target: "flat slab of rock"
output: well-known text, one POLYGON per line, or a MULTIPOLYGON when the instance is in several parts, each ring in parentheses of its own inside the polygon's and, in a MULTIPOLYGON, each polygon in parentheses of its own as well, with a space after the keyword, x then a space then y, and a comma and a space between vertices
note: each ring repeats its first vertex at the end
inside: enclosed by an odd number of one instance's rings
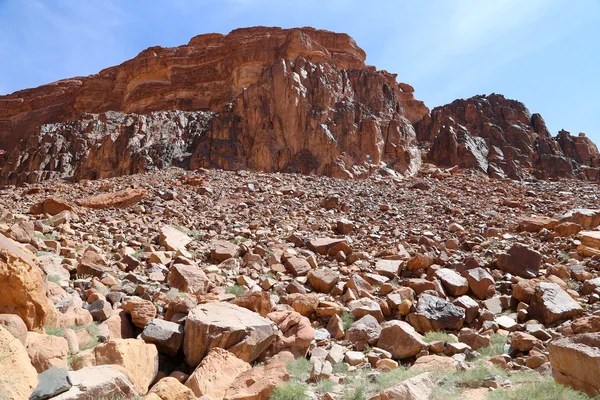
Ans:
POLYGON ((134 387, 124 374, 113 367, 107 365, 105 366, 93 366, 70 372, 71 380, 73 386, 67 391, 53 398, 53 400, 107 399, 134 399, 139 398, 139 395, 134 387))
POLYGON ((210 250, 211 258, 212 259, 217 262, 221 262, 231 258, 237 257, 240 252, 239 246, 235 244, 225 240, 217 240, 212 242, 210 250))
POLYGON ((424 349, 428 347, 427 343, 423 341, 422 336, 408 323, 403 321, 394 320, 382 323, 382 329, 376 346, 390 352, 395 360, 400 360, 414 356, 424 349))
POLYGON ((430 397, 435 386, 435 380, 433 374, 429 373, 424 373, 406 380, 397 385, 385 390, 381 393, 375 396, 370 398, 370 400, 390 400, 394 399, 411 400, 428 400, 430 397))
POLYGON ((346 239, 324 238, 317 238, 312 240, 311 240, 309 244, 309 248, 313 251, 319 254, 326 255, 328 254, 329 250, 342 243, 346 243, 346 239))
POLYGON ((197 305, 189 314, 185 324, 185 331, 183 347, 187 365, 196 367, 214 346, 228 350, 242 360, 248 362, 252 362, 266 350, 276 337, 277 329, 273 322, 247 309, 228 303, 219 302, 197 305))
POLYGON ((51 398, 67 391, 72 387, 72 384, 70 376, 67 370, 63 368, 52 367, 38 375, 38 385, 29 398, 31 400, 43 400, 51 398))
POLYGON ((147 195, 147 191, 144 189, 128 189, 115 192, 101 194, 76 200, 75 203, 80 206, 94 209, 117 208, 124 208, 137 203, 147 195))
POLYGON ((579 232, 578 237, 584 245, 597 249, 600 249, 600 231, 583 231, 579 232))
POLYGON ((600 371, 600 333, 591 333, 567 337, 551 342, 549 346, 549 357, 552 367, 552 373, 553 377, 559 384, 568 385, 578 390, 583 391, 592 397, 600 394, 600 379, 597 378, 600 371))
POLYGON ((600 209, 575 209, 568 212, 561 217, 560 220, 561 223, 566 222, 570 222, 575 223, 579 225, 583 228, 593 228, 600 225, 600 209))

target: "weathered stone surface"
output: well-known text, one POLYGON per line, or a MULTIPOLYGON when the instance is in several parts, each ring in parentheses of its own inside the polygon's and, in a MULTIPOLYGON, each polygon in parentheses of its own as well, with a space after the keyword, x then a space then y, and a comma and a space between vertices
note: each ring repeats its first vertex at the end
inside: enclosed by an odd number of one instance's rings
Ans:
POLYGON ((508 253, 501 253, 497 258, 496 263, 500 269, 506 272, 520 276, 524 278, 533 278, 537 276, 542 262, 542 255, 537 251, 530 249, 526 246, 521 244, 515 244, 509 249, 508 253))
POLYGON ((43 400, 55 397, 56 396, 69 390, 72 386, 71 379, 67 370, 63 368, 52 367, 38 375, 39 382, 36 388, 30 397, 30 400, 43 400))
POLYGON ((27 336, 26 347, 28 353, 32 364, 39 374, 52 367, 57 367, 67 369, 68 365, 67 360, 69 349, 67 340, 62 337, 41 334, 34 332, 28 332, 27 336))
POLYGON ((53 398, 53 400, 70 400, 93 399, 111 398, 128 399, 134 399, 139 398, 139 395, 134 387, 123 373, 112 366, 105 365, 84 368, 79 370, 70 372, 71 379, 73 386, 67 391, 53 398))
POLYGON ((271 394, 276 387, 290 380, 290 376, 287 372, 285 363, 271 363, 269 364, 260 366, 250 369, 238 376, 226 393, 224 400, 244 400, 257 399, 255 400, 269 399, 271 394))
POLYGON ((371 346, 375 345, 379 339, 382 329, 376 318, 371 315, 366 315, 353 323, 351 327, 346 332, 346 339, 355 345, 359 349, 363 349, 370 345, 371 346))
POLYGON ((0 358, 0 393, 9 400, 15 400, 28 399, 38 384, 38 375, 35 368, 31 364, 28 354, 23 344, 0 324, 0 354, 3 354, 0 358))
POLYGON ((424 373, 406 380, 397 385, 385 390, 381 393, 375 396, 370 398, 370 400, 429 400, 435 386, 435 380, 433 374, 429 373, 424 373))
POLYGON ((196 400, 197 398, 191 389, 185 386, 178 380, 174 377, 165 377, 158 381, 151 389, 148 394, 155 394, 161 400, 196 400))
POLYGON ((441 268, 435 272, 435 276, 441 281, 444 287, 451 296, 457 297, 461 296, 467 293, 469 288, 468 282, 465 278, 461 276, 456 272, 450 269, 446 268, 441 268))
POLYGON ((251 362, 260 356, 271 344, 276 336, 276 328, 272 321, 268 320, 249 310, 229 303, 207 303, 195 307, 190 313, 185 323, 185 331, 183 348, 187 364, 193 367, 198 365, 212 347, 217 347, 226 349, 244 361, 251 362))
POLYGON ((210 286, 210 281, 203 270, 198 266, 185 264, 175 263, 169 268, 168 280, 169 286, 184 292, 194 294, 205 294, 208 290, 210 286))
POLYGON ((151 301, 142 299, 138 297, 131 297, 123 302, 122 306, 124 310, 128 312, 131 316, 133 324, 141 328, 145 328, 146 324, 155 318, 157 314, 157 309, 151 301))
POLYGON ((184 332, 184 327, 180 324, 168 321, 158 319, 154 319, 145 325, 145 326, 141 336, 144 341, 156 345, 159 352, 169 355, 176 355, 182 344, 184 332))
POLYGON ((546 282, 541 282, 535 289, 534 295, 531 302, 529 310, 531 316, 546 324, 552 324, 572 318, 581 314, 583 310, 579 304, 565 291, 557 284, 546 282))
POLYGON ((315 270, 311 270, 308 272, 307 279, 308 283, 317 291, 323 293, 329 293, 333 288, 338 281, 339 275, 335 272, 329 269, 317 269, 315 270))
POLYGON ((566 213, 560 218, 560 222, 570 222, 575 223, 579 225, 584 229, 593 228, 597 227, 600 223, 600 209, 573 209, 566 213))
MULTIPOLYGON (((94 350, 96 365, 108 365, 119 366, 121 371, 126 375, 139 394, 146 394, 150 385, 154 380, 158 372, 158 352, 155 344, 147 344, 140 340, 134 339, 115 339, 98 345, 94 350)), ((75 386, 75 377, 73 376, 73 382, 75 386)))
POLYGON ((270 297, 268 293, 263 291, 246 291, 235 299, 234 304, 235 304, 241 307, 246 308, 257 313, 263 317, 267 316, 267 314, 272 310, 272 305, 270 297))
POLYGON ((229 388, 240 374, 252 368, 250 364, 241 360, 228 351, 220 348, 212 348, 194 371, 184 385, 190 388, 197 397, 208 396, 213 399, 222 399, 229 388))
POLYGON ((311 343, 315 338, 315 332, 311 324, 309 319, 294 311, 282 310, 277 310, 268 314, 267 318, 273 321, 278 326, 277 336, 266 354, 273 355, 283 352, 289 352, 296 358, 301 357, 305 357, 307 353, 311 343))
POLYGON ((211 257, 214 261, 221 262, 234 257, 238 256, 240 250, 238 245, 224 240, 219 240, 212 243, 210 253, 211 253, 211 257))
POLYGON ((62 212, 62 211, 66 211, 75 212, 75 207, 69 202, 58 198, 50 197, 42 201, 31 206, 30 211, 31 214, 48 214, 53 216, 62 212))
POLYGON ((381 348, 391 353, 394 359, 400 360, 414 356, 429 346, 422 340, 422 336, 409 324, 403 321, 392 320, 394 321, 388 321, 382 324, 382 329, 377 343, 377 347, 381 348))
POLYGON ((447 329, 458 330, 462 327, 465 317, 465 310, 452 304, 441 298, 427 294, 423 294, 419 299, 416 308, 416 312, 408 315, 407 320, 416 330, 422 333, 447 329))
POLYGON ((552 374, 554 378, 558 383, 571 386, 576 389, 586 392, 588 395, 593 396, 600 394, 600 382, 598 379, 598 373, 600 370, 600 333, 591 333, 562 338, 551 342, 549 349, 549 357, 552 367, 552 374))
POLYGON ((161 227, 160 231, 159 240, 160 244, 166 248, 167 250, 174 251, 185 248, 192 240, 187 234, 178 229, 170 225, 166 225, 161 227))
POLYGON ((46 325, 52 326, 57 324, 58 316, 56 311, 46 296, 42 272, 36 264, 35 256, 15 242, 0 233, 0 313, 15 314, 21 318, 29 330, 39 330, 46 325))
POLYGON ((495 287, 495 282, 492 276, 483 268, 478 267, 465 271, 463 274, 467 281, 470 289, 473 294, 479 299, 485 299, 487 296, 489 287, 491 286, 495 287))
POLYGON ((24 345, 26 345, 27 331, 27 327, 23 321, 18 315, 14 314, 0 314, 0 325, 16 338, 24 345))
POLYGON ((137 203, 147 195, 147 191, 144 189, 128 189, 120 191, 100 194, 76 200, 76 204, 83 207, 96 209, 115 208, 124 208, 137 203))

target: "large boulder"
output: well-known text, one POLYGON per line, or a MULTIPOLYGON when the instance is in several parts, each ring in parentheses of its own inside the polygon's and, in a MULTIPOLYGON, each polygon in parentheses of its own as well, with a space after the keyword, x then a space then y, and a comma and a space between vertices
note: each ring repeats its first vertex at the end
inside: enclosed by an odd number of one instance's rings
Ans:
POLYGON ((68 364, 67 358, 69 350, 68 342, 65 338, 56 336, 40 334, 35 332, 28 332, 26 344, 26 348, 32 363, 38 373, 40 373, 52 367, 67 368, 68 364))
POLYGON ((495 282, 493 277, 484 269, 480 267, 476 267, 465 271, 463 274, 467 281, 471 291, 477 298, 482 300, 486 298, 489 292, 488 291, 489 287, 491 286, 495 288, 495 282))
POLYGON ((30 211, 31 214, 48 214, 53 216, 62 212, 63 211, 76 212, 75 207, 69 202, 65 200, 53 197, 49 197, 42 201, 35 204, 31 206, 30 211))
POLYGON ((422 336, 409 324, 403 321, 393 320, 385 322, 382 326, 381 332, 377 343, 377 347, 389 351, 394 359, 399 360, 412 357, 419 353, 420 351, 428 348, 427 343, 423 341, 422 336))
POLYGON ((174 251, 184 249, 193 240, 186 233, 172 226, 168 225, 165 225, 160 228, 159 243, 163 246, 170 251, 174 251))
POLYGON ((157 315, 157 310, 152 301, 147 300, 137 297, 131 297, 124 301, 121 307, 132 316, 131 317, 133 324, 140 328, 144 328, 148 322, 152 321, 157 315))
POLYGON ((269 399, 271 394, 276 387, 281 385, 291 378, 287 371, 285 363, 280 362, 278 363, 271 363, 252 368, 239 375, 227 391, 224 400, 264 400, 269 399))
POLYGON ((17 400, 28 399, 38 384, 38 375, 35 368, 31 364, 28 354, 23 344, 0 324, 0 393, 7 400, 17 400))
POLYGON ((169 287, 177 289, 183 292, 194 294, 205 294, 208 290, 210 283, 210 281, 203 270, 196 265, 191 265, 178 263, 174 263, 169 270, 168 279, 169 287))
POLYGON ((183 384, 175 377, 165 377, 157 382, 151 389, 148 394, 154 394, 161 400, 196 400, 197 398, 191 389, 183 384))
POLYGON ((39 331, 46 325, 56 325, 58 321, 58 314, 46 295, 43 273, 38 267, 35 256, 15 242, 0 233, 0 313, 15 314, 21 318, 29 330, 39 331))
POLYGON ((185 385, 190 388, 197 397, 208 396, 212 399, 223 399, 227 390, 234 382, 238 375, 252 368, 250 364, 241 360, 227 350, 216 348, 212 348, 198 366, 186 381, 185 385))
POLYGON ((38 375, 39 382, 38 385, 32 394, 29 400, 45 400, 67 391, 72 387, 72 382, 68 372, 65 368, 52 367, 43 372, 38 375))
POLYGON ((422 294, 417 302, 416 312, 408 315, 407 320, 418 332, 425 333, 431 331, 437 331, 446 329, 453 330, 460 330, 465 319, 465 309, 457 306, 441 298, 427 294, 422 294))
POLYGON ((117 367, 106 365, 101 366, 93 366, 70 372, 71 381, 73 386, 66 392, 52 398, 54 400, 72 400, 95 399, 120 399, 124 400, 131 399, 139 399, 139 395, 134 387, 123 372, 119 371, 117 367))
POLYGON ((468 292, 469 288, 467 279, 458 274, 456 271, 446 268, 441 268, 436 271, 434 275, 436 277, 441 281, 444 287, 449 294, 454 297, 458 297, 464 295, 468 292))
POLYGON ((529 313, 531 317, 537 319, 545 324, 554 324, 569 319, 571 319, 583 313, 582 307, 564 290, 557 283, 543 282, 536 286, 534 294, 530 304, 529 313))
POLYGON ((286 310, 277 310, 268 314, 267 318, 273 321, 278 327, 277 335, 268 351, 267 355, 273 355, 283 351, 290 352, 296 358, 301 357, 305 357, 307 353, 311 343, 314 339, 315 333, 309 319, 294 311, 286 310))
POLYGON ((531 249, 524 245, 516 243, 512 246, 507 253, 502 253, 498 255, 496 263, 501 270, 525 278, 535 278, 539 272, 542 261, 542 255, 537 251, 531 249))
POLYGON ((552 366, 552 373, 554 378, 558 383, 571 386, 576 389, 586 392, 589 396, 595 396, 600 394, 600 381, 598 377, 600 373, 600 333, 590 333, 561 338, 550 343, 549 348, 549 359, 552 366))
POLYGON ((173 356, 177 354, 183 342, 184 330, 183 325, 176 323, 159 319, 154 319, 147 323, 140 337, 147 343, 155 344, 159 352, 173 356))
POLYGON ((424 373, 408 379, 392 387, 385 390, 379 394, 369 399, 370 400, 428 400, 430 397, 435 387, 435 382, 434 375, 430 373, 424 373))
POLYGON ((158 371, 158 352, 154 344, 147 344, 140 340, 134 339, 115 339, 98 345, 94 350, 95 362, 97 366, 104 365, 111 365, 125 373, 129 380, 134 385, 137 392, 142 395, 146 394, 150 385, 156 378, 158 371))
POLYGON ((26 345, 27 333, 27 327, 23 321, 18 315, 14 314, 0 314, 0 325, 7 330, 24 345, 26 345))
POLYGON ((218 302, 197 305, 189 314, 185 323, 185 331, 183 348, 187 364, 193 367, 197 366, 212 347, 218 347, 228 350, 244 361, 251 362, 257 358, 269 347, 276 337, 277 329, 273 322, 247 309, 229 303, 218 302))

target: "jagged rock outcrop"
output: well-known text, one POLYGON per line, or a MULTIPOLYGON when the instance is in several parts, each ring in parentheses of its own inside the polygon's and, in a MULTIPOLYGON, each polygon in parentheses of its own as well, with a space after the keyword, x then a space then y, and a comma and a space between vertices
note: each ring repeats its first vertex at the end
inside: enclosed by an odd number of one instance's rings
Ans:
POLYGON ((579 168, 588 180, 596 180, 600 179, 600 154, 596 145, 583 133, 581 133, 577 136, 573 136, 568 132, 562 129, 557 135, 556 140, 565 155, 574 161, 579 164, 579 168))
POLYGON ((584 171, 591 165, 584 165, 584 160, 598 163, 599 155, 594 145, 581 138, 574 138, 564 131, 556 140, 551 136, 542 117, 538 114, 531 115, 523 103, 507 99, 503 95, 492 94, 488 96, 476 96, 469 99, 460 99, 435 109, 416 124, 418 140, 431 144, 427 156, 429 161, 441 166, 458 166, 480 170, 494 177, 507 177, 515 179, 523 179, 529 171, 539 178, 570 178, 575 177, 595 179, 598 170, 584 171))
POLYGON ((404 174, 416 173, 421 163, 412 124, 429 112, 422 102, 414 99, 412 86, 396 83, 396 75, 364 65, 365 54, 348 35, 312 29, 249 28, 234 31, 227 35, 202 35, 192 39, 188 45, 172 49, 151 48, 129 61, 87 78, 68 80, 0 97, 0 148, 12 149, 18 139, 23 138, 13 151, 1 159, 2 183, 34 182, 55 177, 82 179, 97 179, 174 166, 187 168, 210 167, 323 174, 346 178, 364 177, 383 165, 404 174))

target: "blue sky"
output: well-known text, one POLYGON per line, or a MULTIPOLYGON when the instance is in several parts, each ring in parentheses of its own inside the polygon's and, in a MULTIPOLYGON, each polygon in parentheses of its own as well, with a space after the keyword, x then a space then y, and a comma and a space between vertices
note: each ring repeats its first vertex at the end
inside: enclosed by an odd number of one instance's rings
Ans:
POLYGON ((415 86, 417 98, 424 100, 430 108, 450 102, 454 99, 495 92, 524 102, 531 112, 542 113, 553 135, 563 128, 573 133, 586 132, 595 142, 600 142, 600 0, 215 0, 0 0, 0 95, 70 77, 92 74, 130 58, 149 46, 175 46, 187 43, 195 35, 212 32, 226 33, 235 28, 258 25, 292 27, 307 26, 349 33, 367 53, 367 63, 398 74, 398 80, 415 86))

